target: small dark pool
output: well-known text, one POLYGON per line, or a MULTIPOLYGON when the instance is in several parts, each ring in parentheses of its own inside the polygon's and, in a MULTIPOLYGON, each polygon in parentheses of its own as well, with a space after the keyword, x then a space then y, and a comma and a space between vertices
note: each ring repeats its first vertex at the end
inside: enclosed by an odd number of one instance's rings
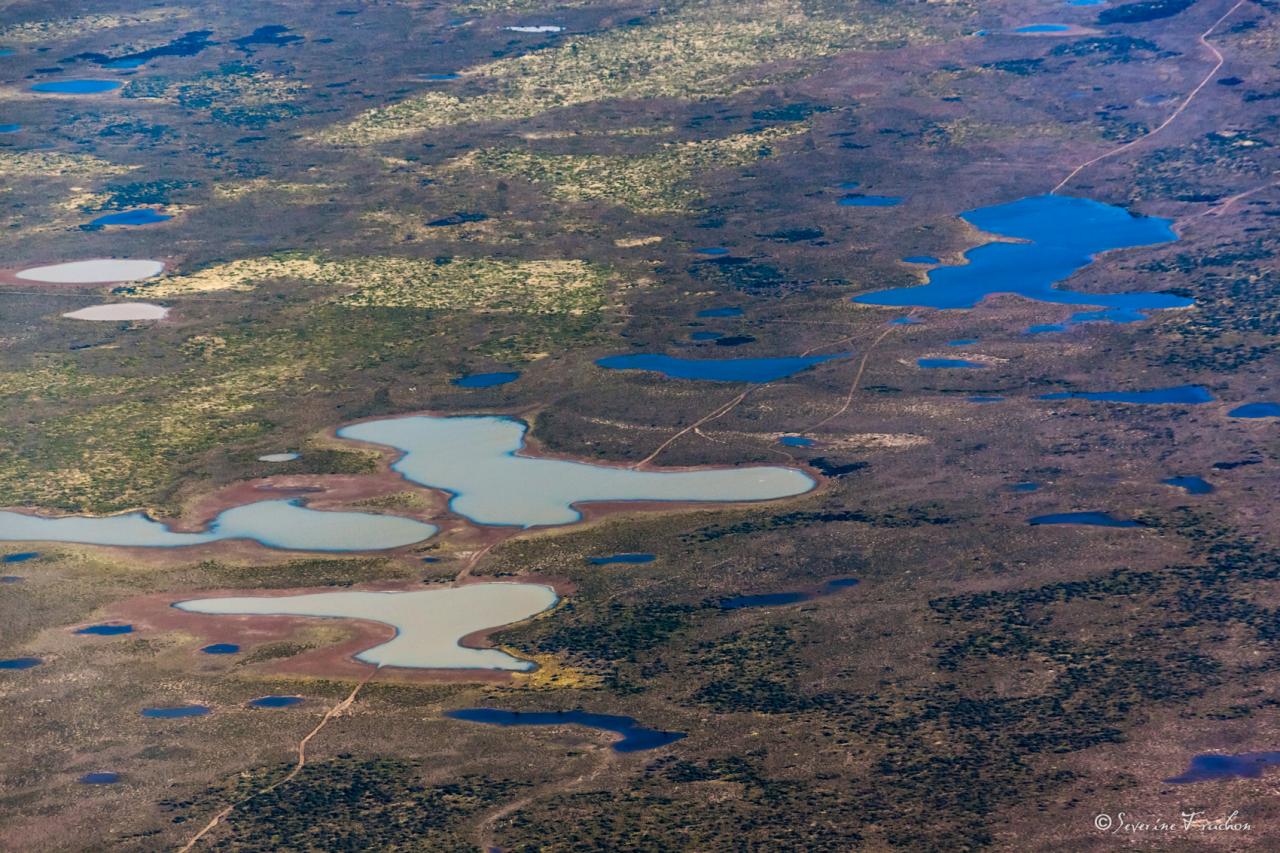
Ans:
POLYGON ((611 555, 591 557, 587 558, 587 562, 593 565, 605 565, 617 563, 630 564, 639 564, 651 562, 655 560, 655 555, 650 553, 620 553, 611 555))
POLYGON ((187 706, 146 708, 141 711, 142 716, 149 718, 162 719, 174 719, 203 716, 209 714, 212 709, 206 706, 198 705, 191 705, 187 706))
POLYGON ((814 440, 805 436, 795 435, 785 435, 778 439, 779 443, 785 446, 792 447, 809 447, 815 444, 814 440))
POLYGON ((1136 520, 1116 519, 1107 512, 1092 511, 1082 511, 1042 515, 1027 519, 1032 526, 1051 525, 1073 525, 1096 526, 1119 528, 1133 528, 1146 526, 1136 520))
POLYGON ((742 308, 734 306, 728 306, 724 307, 705 309, 697 312, 697 316, 701 318, 724 318, 741 316, 743 312, 742 308))
POLYGON ((1164 780, 1167 784, 1179 784, 1240 778, 1256 779, 1260 777, 1265 769, 1280 764, 1280 751, 1265 751, 1231 755, 1225 754, 1201 754, 1193 757, 1189 768, 1180 775, 1164 780))
POLYGON ((216 643, 204 647, 199 650, 203 653, 213 655, 225 655, 236 654, 240 652, 240 645, 229 643, 216 643))
POLYGON ((107 226, 139 226, 153 224, 169 220, 173 217, 149 208, 143 208, 110 214, 95 218, 85 225, 80 227, 84 230, 97 230, 107 226))
POLYGON ((445 716, 452 719, 501 726, 513 726, 580 725, 621 735, 622 739, 612 745, 615 751, 624 753, 648 750, 668 745, 685 737, 685 733, 650 729, 639 726, 634 718, 623 716, 591 713, 583 711, 531 712, 509 711, 487 708, 472 708, 446 712, 445 716))
POLYGON ((1002 396, 994 395, 974 395, 966 398, 967 402, 978 404, 984 404, 997 403, 1006 399, 1002 396))
POLYGON ((921 358, 917 360, 918 367, 932 369, 981 369, 986 366, 981 363, 963 359, 941 358, 921 358))
POLYGON ((838 204, 842 206, 867 207, 888 207, 895 206, 901 203, 903 199, 899 197, 859 194, 849 194, 839 199, 838 204))
POLYGON ((465 388, 488 388, 507 384, 519 378, 520 372, 493 372, 491 373, 480 373, 467 375, 451 380, 451 384, 465 388))
POLYGON ((1037 491, 1040 487, 1037 482, 1029 481, 1023 481, 1014 484, 1009 487, 1011 491, 1022 493, 1028 493, 1037 491))
POLYGON ((6 575, 4 576, 0 576, 0 584, 13 584, 22 582, 25 579, 21 576, 6 575))
POLYGON ((708 256, 720 256, 728 254, 729 249, 722 247, 705 247, 695 249, 695 253, 708 256))
POLYGON ((1198 495, 1207 494, 1214 491, 1214 487, 1202 478, 1195 476, 1176 476, 1160 481, 1164 484, 1184 490, 1187 494, 1198 495))
POLYGON ((0 659, 0 670, 24 670, 34 668, 42 663, 41 659, 32 657, 22 657, 10 659, 0 659))
POLYGON ((301 703, 305 700, 302 697, 292 696, 271 695, 253 699, 248 703, 251 707, 267 709, 277 709, 290 707, 301 703))
POLYGON ((0 558, 0 562, 11 563, 24 562, 38 557, 40 552, 17 552, 19 553, 8 554, 0 558))
POLYGON ((101 624, 85 627, 74 632, 78 635, 103 636, 113 636, 132 633, 134 630, 134 626, 130 624, 101 624))
POLYGON ((861 582, 857 578, 847 577, 828 580, 817 591, 786 591, 782 592, 742 595, 720 600, 717 606, 723 610, 733 610, 750 608, 783 606, 813 600, 857 585, 861 582))
POLYGON ((968 338, 964 339, 957 339, 946 342, 948 346, 959 347, 972 345, 977 343, 979 339, 968 338))
POLYGON ((81 776, 78 781, 83 784, 96 785, 103 785, 116 784, 119 780, 119 774, 114 772, 90 772, 81 776))
POLYGON ((711 341, 723 337, 722 333, 713 331, 696 331, 691 333, 690 338, 695 341, 711 341))

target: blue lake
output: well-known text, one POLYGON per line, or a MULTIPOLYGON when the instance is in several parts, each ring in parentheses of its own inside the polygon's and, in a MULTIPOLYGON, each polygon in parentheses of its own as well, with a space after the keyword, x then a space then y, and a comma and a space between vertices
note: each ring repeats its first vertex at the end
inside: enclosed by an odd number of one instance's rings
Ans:
POLYGON ((0 670, 23 670, 33 668, 43 663, 39 658, 29 657, 21 657, 12 659, 0 659, 0 670))
POLYGON ((853 190, 860 186, 860 182, 854 181, 847 181, 838 185, 838 188, 846 191, 853 190))
POLYGON ((815 481, 797 469, 778 466, 756 466, 678 471, 640 470, 561 459, 520 456, 528 426, 521 421, 497 416, 432 417, 408 416, 354 424, 338 430, 338 437, 393 447, 405 453, 391 468, 412 482, 453 493, 449 508, 479 524, 526 526, 569 524, 581 519, 575 504, 606 501, 755 501, 801 494, 812 490, 815 481))
POLYGON ((78 635, 103 636, 114 636, 133 633, 134 629, 133 625, 127 624, 102 624, 85 627, 74 632, 78 635))
POLYGON ((764 607, 773 607, 805 602, 829 595, 835 592, 858 585, 860 581, 855 578, 836 578, 826 582, 817 591, 790 591, 742 595, 720 600, 717 606, 723 610, 731 610, 764 607))
POLYGON ((152 59, 169 56, 192 56, 218 43, 210 40, 213 31, 203 30, 188 32, 166 44, 145 50, 114 57, 96 53, 81 54, 73 58, 90 60, 105 67, 121 69, 132 69, 140 67, 152 59))
POLYGON ((204 533, 179 533, 139 512, 102 517, 65 516, 45 517, 0 510, 0 541, 40 541, 135 547, 169 547, 195 545, 234 539, 250 539, 273 549, 313 551, 344 551, 377 550, 399 547, 427 539, 439 530, 433 525, 400 516, 352 512, 311 511, 299 500, 270 500, 230 508, 217 516, 204 533))
POLYGON ((959 347, 972 345, 977 343, 979 339, 969 338, 964 339, 956 339, 947 342, 947 345, 953 347, 959 347))
POLYGON ((1189 768, 1180 775, 1164 780, 1167 784, 1182 784, 1238 778, 1253 779, 1260 778, 1264 770, 1280 764, 1280 751, 1265 751, 1231 755, 1225 754, 1201 754, 1193 757, 1189 768))
POLYGON ((519 378, 520 372, 493 372, 487 373, 470 374, 451 380, 451 384, 465 388, 488 388, 507 384, 519 378))
POLYGON ((648 750, 668 745, 685 737, 684 733, 650 729, 639 726, 636 720, 631 717, 591 713, 583 711, 539 712, 508 711, 488 708, 473 708, 445 712, 446 718, 500 726, 550 726, 577 725, 615 733, 623 737, 612 746, 615 751, 624 753, 648 750))
POLYGON ((93 772, 87 773, 81 776, 78 781, 83 784, 96 785, 103 785, 116 784, 119 780, 119 774, 112 772, 107 772, 93 772))
POLYGON ((620 553, 611 555, 591 557, 587 558, 587 562, 593 565, 605 565, 618 563, 627 564, 641 564, 651 562, 655 560, 655 555, 650 553, 644 553, 635 552, 631 553, 620 553))
POLYGON ((939 258, 931 256, 909 256, 902 259, 905 263, 918 264, 936 264, 940 263, 939 258))
POLYGON ((433 82, 440 82, 460 79, 460 75, 455 72, 448 72, 446 73, 433 73, 420 75, 421 80, 433 82))
POLYGON ((1280 404, 1272 402, 1260 402, 1242 405, 1229 411, 1228 416, 1238 418, 1259 418, 1280 417, 1280 404))
POLYGON ((82 230, 96 230, 108 226, 139 226, 159 223, 173 218, 169 215, 160 213, 150 208, 139 209, 109 214, 91 220, 88 224, 81 226, 82 230))
POLYGON ((1027 519, 1032 526, 1051 525, 1072 525, 1095 526, 1118 528, 1134 528, 1146 526, 1137 521, 1113 518, 1108 512, 1087 511, 1041 515, 1027 519))
POLYGON ((847 353, 825 355, 770 358, 708 359, 683 359, 660 354, 645 353, 611 356, 597 360, 596 364, 607 369, 657 372, 670 378, 727 382, 769 382, 787 377, 824 362, 847 357, 847 353))
POLYGON ((3 558, 0 558, 0 562, 9 563, 13 563, 24 562, 38 557, 40 552, 19 552, 5 555, 3 558))
POLYGON ((1063 392, 1040 395, 1039 399, 1049 400, 1082 399, 1096 401, 1136 404, 1191 405, 1205 404, 1214 401, 1212 394, 1202 386, 1194 385, 1185 385, 1175 387, 1126 392, 1063 392))
POLYGON ((14 133, 21 130, 21 124, 0 124, 0 134, 14 133))
POLYGON ((1176 476, 1160 481, 1164 484, 1184 490, 1187 494, 1198 495, 1207 494, 1214 491, 1214 487, 1202 478, 1195 476, 1176 476))
POLYGON ((990 242, 965 252, 966 265, 937 267, 928 273, 928 284, 873 292, 852 298, 862 304, 902 307, 909 306, 949 309, 971 308, 991 294, 1011 292, 1036 301, 1074 305, 1100 306, 1106 310, 1091 313, 1088 319, 1125 322, 1142 319, 1147 311, 1191 306, 1192 300, 1170 294, 1143 292, 1113 294, 1081 293, 1054 286, 1092 262, 1095 255, 1108 250, 1165 243, 1177 239, 1167 219, 1133 216, 1127 210, 1087 199, 1064 196, 1044 195, 965 212, 961 218, 984 232, 1027 242, 990 242))
POLYGON ((191 705, 188 706, 146 708, 141 711, 143 717, 159 719, 175 719, 201 716, 209 714, 212 710, 208 707, 199 705, 191 705))
POLYGON ((703 247, 693 250, 698 254, 709 256, 720 256, 728 254, 729 250, 723 247, 703 247))
POLYGON ((217 643, 206 646, 199 650, 203 653, 213 655, 225 655, 236 654, 240 652, 240 646, 235 644, 227 643, 217 643))
POLYGON ((901 203, 903 199, 898 197, 876 195, 850 194, 840 198, 838 202, 839 206, 868 207, 888 207, 895 206, 901 203))
POLYGON ((1033 24, 1016 28, 1013 32, 1020 33, 1032 34, 1041 33, 1050 33, 1065 32, 1071 29, 1070 25, 1056 24, 1033 24))
POLYGON ((248 703, 251 707, 267 709, 277 709, 290 707, 302 703, 304 699, 298 696, 290 696, 272 695, 257 698, 252 700, 248 703))
POLYGON ((890 325, 919 325, 923 324, 923 321, 912 317, 899 317, 890 321, 890 325))
POLYGON ((812 439, 804 436, 796 435, 784 435, 777 440, 782 445, 790 447, 806 447, 813 446, 816 442, 812 439))
POLYGON ((931 369, 942 368, 975 369, 981 369, 987 366, 981 363, 962 359, 940 358, 921 358, 917 360, 918 367, 931 369))
POLYGON ((743 309, 735 306, 705 309, 698 312, 696 316, 700 318, 720 318, 737 317, 743 315, 743 309))
POLYGON ((121 81, 107 80, 79 79, 71 80, 50 81, 36 84, 31 87, 33 91, 44 93, 67 94, 95 94, 115 90, 123 85, 121 81))

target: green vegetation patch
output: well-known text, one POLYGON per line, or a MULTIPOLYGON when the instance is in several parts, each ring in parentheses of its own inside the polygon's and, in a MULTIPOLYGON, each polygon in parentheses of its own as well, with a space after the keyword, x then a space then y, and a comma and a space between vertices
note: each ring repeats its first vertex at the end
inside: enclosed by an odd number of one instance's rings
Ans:
POLYGON ((468 98, 432 91, 387 107, 377 108, 322 135, 324 141, 361 146, 394 139, 438 127, 481 121, 520 120, 554 109, 613 99, 675 98, 697 100, 726 96, 788 75, 787 64, 806 63, 850 48, 870 49, 929 41, 932 37, 923 26, 889 4, 851 3, 828 9, 795 0, 768 0, 747 5, 723 1, 689 4, 673 12, 653 17, 653 23, 627 24, 601 33, 571 38, 561 45, 471 68, 462 76, 486 91, 468 98))
POLYGON ((550 186, 552 197, 567 201, 604 201, 618 204, 639 212, 654 214, 686 211, 700 200, 700 192, 690 182, 695 176, 712 169, 743 166, 774 155, 776 144, 807 130, 805 124, 739 134, 719 139, 664 144, 652 153, 630 156, 590 154, 552 154, 516 149, 487 149, 458 160, 455 167, 473 166, 510 177, 523 177, 535 183, 550 186))

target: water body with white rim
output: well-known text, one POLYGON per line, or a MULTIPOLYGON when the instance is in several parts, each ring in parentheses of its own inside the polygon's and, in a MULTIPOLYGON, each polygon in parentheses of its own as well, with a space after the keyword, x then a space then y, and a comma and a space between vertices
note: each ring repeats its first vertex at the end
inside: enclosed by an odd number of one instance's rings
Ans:
POLYGON ((345 591, 283 596, 252 596, 199 599, 177 602, 174 606, 187 612, 216 615, 302 616, 355 619, 379 622, 396 628, 395 638, 356 654, 355 659, 379 666, 444 669, 486 669, 510 671, 530 671, 536 664, 514 657, 498 649, 476 649, 460 646, 459 641, 470 634, 524 620, 554 606, 558 599, 551 586, 525 583, 480 583, 457 587, 398 592, 345 591))
POLYGON ((133 281, 153 277, 163 272, 165 265, 162 261, 135 259, 93 259, 28 268, 15 274, 20 279, 45 283, 108 283, 133 281))
POLYGON ((231 508, 218 515, 205 532, 177 532, 139 512, 102 517, 71 516, 47 517, 0 510, 0 541, 42 541, 130 547, 180 547, 237 539, 253 540, 269 548, 305 551, 349 551, 382 550, 412 544, 430 538, 439 530, 436 526, 405 517, 357 512, 319 511, 308 509, 300 500, 267 500, 231 508))
POLYGON ((574 523, 581 518, 574 504, 607 501, 703 501, 726 502, 770 500, 809 492, 816 482, 798 469, 775 466, 761 466, 679 471, 644 471, 565 460, 520 456, 528 426, 512 418, 496 416, 437 417, 411 416, 358 423, 338 430, 339 437, 389 446, 405 452, 391 467, 411 482, 453 493, 450 509, 480 524, 528 527, 574 523))

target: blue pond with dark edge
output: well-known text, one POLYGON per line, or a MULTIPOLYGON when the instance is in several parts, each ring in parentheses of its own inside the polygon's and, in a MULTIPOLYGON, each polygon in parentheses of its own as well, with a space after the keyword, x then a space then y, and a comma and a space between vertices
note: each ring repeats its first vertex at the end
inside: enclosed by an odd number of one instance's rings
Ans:
POLYGON ((591 713, 577 710, 556 712, 524 712, 485 708, 472 708, 445 712, 445 716, 451 719, 500 726, 515 726, 580 725, 621 735, 623 739, 612 744, 613 750, 623 753, 649 750, 668 745, 685 737, 685 733, 650 729, 639 726, 636 720, 626 716, 591 713))
POLYGON ((863 207, 888 207, 895 206, 901 203, 903 199, 899 197, 875 195, 851 194, 839 199, 838 204, 842 206, 863 207))
POLYGON ((1029 524, 1034 526, 1051 525, 1071 525, 1098 526, 1116 528, 1131 528, 1144 527, 1143 523, 1133 520, 1115 518, 1106 512, 1092 511, 1080 511, 1042 515, 1028 519, 1029 524))
POLYGON ((465 388, 488 388, 507 384, 519 378, 520 372, 490 372, 465 375, 451 380, 451 384, 465 388))
POLYGON ((78 635, 103 636, 114 636, 133 633, 135 627, 130 624, 103 624, 85 627, 74 632, 78 635))
POLYGON ((173 218, 169 215, 160 213, 152 209, 145 208, 109 214, 93 219, 88 224, 80 226, 84 230, 97 230, 106 226, 138 226, 159 223, 173 218))
POLYGON ((120 778, 117 772, 93 772, 87 773, 81 776, 78 781, 82 784, 95 785, 105 785, 116 784, 120 778))
POLYGON ((921 256, 907 256, 902 259, 904 263, 919 264, 937 264, 941 262, 938 257, 919 255, 921 256))
POLYGON ((872 292, 852 298, 857 303, 898 307, 911 306, 945 309, 972 308, 990 294, 1011 293, 1042 302, 1103 307, 1104 312, 1091 312, 1086 319, 1127 322, 1143 319, 1147 311, 1191 306, 1194 300, 1166 293, 1138 292, 1112 294, 1075 292, 1054 286, 1091 262, 1096 254, 1109 250, 1166 243, 1177 239, 1167 219, 1134 216, 1124 209, 1087 199, 1065 196, 1043 195, 965 212, 961 218, 984 232, 1014 238, 1023 242, 990 242, 965 252, 966 264, 941 266, 929 271, 927 284, 872 292))
POLYGON ((0 134, 14 133, 21 130, 21 124, 0 124, 0 134))
POLYGON ((225 655, 236 654, 240 652, 240 645, 229 643, 216 643, 204 647, 199 650, 203 653, 213 655, 225 655))
POLYGON ((1068 25, 1058 24, 1034 24, 1018 27, 1013 32, 1027 34, 1050 33, 1066 32, 1072 28, 1068 25))
POLYGON ((658 354, 634 354, 611 356, 597 360, 596 365, 607 369, 657 372, 669 378, 726 382, 769 382, 790 376, 818 364, 835 359, 847 357, 847 353, 829 355, 765 358, 717 359, 684 359, 658 354))
POLYGON ((693 250, 698 254, 709 256, 720 256, 728 254, 729 250, 724 247, 703 247, 693 250))
POLYGON ((1025 481, 1013 484, 1008 488, 1012 491, 1020 493, 1029 493, 1037 491, 1040 487, 1039 483, 1031 481, 1025 481))
POLYGON ((1040 395, 1038 399, 1049 400, 1082 399, 1093 401, 1112 402, 1132 404, 1185 405, 1198 405, 1211 402, 1215 399, 1205 387, 1196 385, 1185 385, 1168 388, 1125 392, 1063 392, 1040 395))
POLYGON ((41 659, 32 657, 22 657, 10 659, 0 659, 0 670, 23 670, 35 667, 42 663, 41 659))
POLYGON ((40 552, 19 552, 8 554, 0 558, 0 562, 11 563, 24 562, 38 557, 40 552))
POLYGON ((611 555, 590 557, 586 559, 588 563, 594 565, 605 565, 618 563, 627 564, 641 564, 655 561, 655 554, 647 553, 633 552, 635 553, 620 553, 611 555))
POLYGON ((790 591, 742 595, 720 600, 717 606, 723 610, 733 610, 751 608, 784 606, 814 600, 841 590, 857 586, 860 582, 858 578, 846 577, 828 580, 818 591, 790 591))
POLYGON ((1202 478, 1195 476, 1175 476, 1160 481, 1164 484, 1182 489, 1188 494, 1195 495, 1209 494, 1214 491, 1214 487, 1202 478))
POLYGON ((198 705, 188 706, 146 708, 141 711, 143 717, 158 719, 174 719, 204 716, 211 712, 210 707, 198 705))
POLYGON ((303 697, 295 696, 270 695, 253 699, 248 703, 251 707, 267 709, 278 709, 290 707, 301 703, 304 701, 303 697))
POLYGON ((736 317, 741 316, 743 312, 742 308, 734 306, 728 306, 724 307, 705 309, 696 313, 699 318, 719 318, 736 317))
POLYGON ((121 81, 109 80, 78 79, 76 80, 67 80, 51 81, 35 84, 31 87, 34 92, 60 94, 94 94, 108 92, 119 88, 123 85, 121 81))
POLYGON ((460 75, 455 72, 449 72, 447 73, 439 73, 423 74, 420 79, 433 82, 448 81, 460 79, 460 75))
POLYGON ((1260 778, 1264 770, 1280 764, 1280 750, 1235 754, 1201 754, 1193 757, 1189 767, 1183 774, 1163 780, 1168 784, 1183 784, 1207 781, 1215 781, 1238 778, 1253 779, 1260 778))
POLYGON ((957 339, 946 342, 948 346, 957 347, 973 345, 977 343, 979 339, 969 338, 964 339, 957 339))
POLYGON ((947 368, 958 369, 981 369, 987 366, 981 363, 963 359, 941 358, 921 358, 917 360, 917 365, 922 368, 935 369, 947 368))
POLYGON ((1242 405, 1229 411, 1229 417, 1248 419, 1259 418, 1280 417, 1280 403, 1268 402, 1259 402, 1242 405))
POLYGON ((790 447, 806 447, 813 446, 816 442, 812 439, 804 436, 796 435, 785 435, 778 438, 778 443, 790 447))

